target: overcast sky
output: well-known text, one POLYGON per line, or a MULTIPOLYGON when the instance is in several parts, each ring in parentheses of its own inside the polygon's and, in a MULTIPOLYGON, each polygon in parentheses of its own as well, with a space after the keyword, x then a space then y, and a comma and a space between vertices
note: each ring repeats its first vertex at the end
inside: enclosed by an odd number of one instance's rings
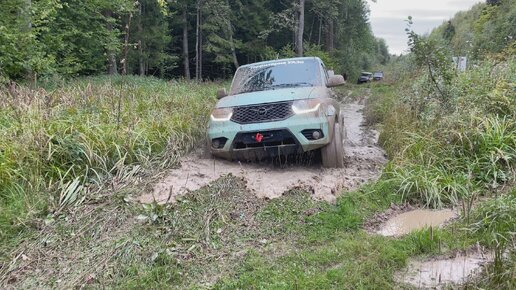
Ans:
POLYGON ((371 13, 370 18, 373 31, 376 37, 384 38, 386 40, 390 53, 398 54, 407 52, 407 36, 404 30, 408 24, 405 21, 409 15, 413 17, 413 26, 414 31, 420 34, 428 33, 433 29, 452 17, 456 12, 467 10, 477 3, 483 1, 475 0, 379 0, 375 3, 369 1, 371 13))

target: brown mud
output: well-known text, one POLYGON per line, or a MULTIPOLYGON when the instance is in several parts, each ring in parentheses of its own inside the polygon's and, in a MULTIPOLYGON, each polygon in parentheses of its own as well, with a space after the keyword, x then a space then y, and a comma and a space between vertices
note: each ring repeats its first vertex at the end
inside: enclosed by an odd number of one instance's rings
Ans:
POLYGON ((409 211, 394 216, 390 218, 380 226, 380 228, 375 232, 383 236, 387 236, 396 237, 404 235, 416 230, 428 227, 438 227, 442 226, 451 220, 457 217, 457 213, 453 210, 449 209, 436 210, 424 209, 417 209, 409 211))
POLYGON ((464 252, 457 252, 452 255, 443 257, 435 257, 426 261, 410 260, 407 271, 396 274, 396 279, 401 283, 405 283, 418 288, 444 289, 461 284, 467 281, 480 273, 483 265, 493 261, 493 254, 478 248, 474 248, 464 252))
POLYGON ((273 164, 265 164, 232 162, 220 159, 202 157, 200 154, 193 153, 181 159, 179 168, 170 170, 162 180, 156 184, 151 192, 138 198, 141 203, 151 203, 155 201, 159 203, 175 202, 176 197, 201 188, 208 185, 222 176, 229 174, 245 179, 248 189, 255 193, 257 197, 270 199, 280 197, 285 192, 294 188, 303 188, 312 193, 314 198, 333 202, 340 190, 353 190, 365 183, 378 178, 386 161, 385 152, 377 145, 378 139, 378 133, 364 125, 363 105, 358 103, 343 104, 347 137, 345 144, 346 164, 345 168, 339 169, 323 169, 320 164, 304 165, 290 165, 283 168, 273 164))

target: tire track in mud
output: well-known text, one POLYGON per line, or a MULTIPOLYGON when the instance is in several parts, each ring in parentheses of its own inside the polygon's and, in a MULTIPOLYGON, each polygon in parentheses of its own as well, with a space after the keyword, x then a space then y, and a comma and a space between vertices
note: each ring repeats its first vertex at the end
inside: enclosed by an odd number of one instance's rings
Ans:
POLYGON ((292 165, 282 168, 269 164, 243 163, 203 157, 199 154, 193 153, 181 159, 179 168, 170 170, 164 178, 154 186, 152 192, 140 196, 138 200, 143 203, 151 203, 155 200, 159 203, 175 202, 177 196, 200 189, 224 175, 231 174, 245 180, 248 189, 254 192, 257 197, 270 199, 279 197, 285 192, 294 188, 302 188, 311 192, 314 198, 331 202, 335 200, 337 194, 342 190, 353 190, 365 183, 377 179, 386 162, 385 153, 378 145, 378 132, 366 128, 362 111, 364 107, 361 103, 352 103, 343 105, 347 138, 344 146, 346 158, 346 167, 341 169, 330 169, 322 168, 320 164, 307 165, 292 165))

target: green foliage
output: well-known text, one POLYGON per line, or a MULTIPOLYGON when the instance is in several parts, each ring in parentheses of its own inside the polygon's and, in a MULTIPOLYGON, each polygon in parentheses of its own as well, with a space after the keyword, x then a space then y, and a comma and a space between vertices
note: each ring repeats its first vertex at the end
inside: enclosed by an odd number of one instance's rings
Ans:
POLYGON ((389 61, 390 59, 390 55, 388 49, 388 47, 384 39, 379 38, 375 38, 375 49, 377 52, 376 56, 377 58, 377 62, 382 65, 386 65, 389 61))
POLYGON ((165 73, 170 71, 177 67, 178 56, 168 54, 166 50, 167 45, 171 42, 172 37, 169 33, 169 29, 166 12, 166 5, 155 0, 140 0, 135 12, 133 20, 134 24, 131 29, 129 42, 135 46, 131 47, 128 59, 129 71, 135 74, 146 75, 152 74, 163 77, 165 73), (153 71, 159 69, 159 75, 153 71))
POLYGON ((206 52, 213 54, 213 62, 223 66, 227 66, 234 63, 234 59, 232 53, 233 50, 239 49, 242 45, 241 41, 233 39, 234 29, 234 23, 232 20, 232 9, 228 0, 211 0, 209 6, 205 6, 206 10, 205 12, 209 15, 206 21, 203 25, 203 31, 207 34, 206 41, 206 52))
POLYGON ((361 71, 375 69, 375 65, 383 63, 389 57, 385 43, 373 36, 368 20, 369 9, 366 1, 356 0, 342 2, 336 1, 329 1, 335 3, 320 12, 333 18, 336 23, 336 36, 335 50, 331 54, 338 60, 340 67, 335 69, 337 73, 346 73, 350 79, 355 80, 357 79, 361 71))
POLYGON ((514 28, 516 25, 516 9, 511 0, 502 0, 499 5, 492 6, 488 6, 483 9, 482 14, 475 24, 475 33, 473 41, 473 52, 476 57, 481 58, 487 53, 492 52, 500 52, 514 41, 515 33, 514 28))
POLYGON ((305 43, 305 56, 309 56, 318 57, 322 60, 328 69, 337 69, 339 66, 338 61, 337 61, 326 51, 324 51, 322 47, 318 45, 308 44, 310 43, 305 43))
POLYGON ((463 56, 467 55, 475 59, 483 59, 491 53, 499 53, 514 42, 516 21, 516 9, 514 3, 510 0, 500 0, 495 5, 488 3, 481 3, 477 4, 469 11, 457 13, 453 19, 437 28, 431 33, 430 37, 434 39, 445 39, 456 56, 459 55, 463 56))
MULTIPOLYGON (((60 75, 66 77, 89 75, 124 73, 156 76, 169 78, 180 76, 183 71, 178 69, 179 60, 184 60, 183 41, 187 41, 189 46, 187 63, 191 64, 202 57, 202 78, 228 78, 238 65, 263 60, 275 59, 280 55, 294 56, 285 48, 293 47, 292 35, 296 30, 297 1, 278 2, 265 0, 216 0, 200 1, 188 0, 174 1, 152 0, 133 1, 125 0, 108 1, 48 0, 39 1, 7 0, 0 3, 0 82, 5 83, 9 80, 35 82, 40 79, 60 75), (187 38, 183 40, 184 27, 187 38)), ((354 0, 343 3, 333 0, 307 1, 305 12, 305 40, 307 55, 321 56, 337 73, 347 72, 353 78, 362 70, 379 63, 385 64, 389 57, 385 41, 374 39, 368 21, 368 10, 366 0, 354 0)))
POLYGON ((85 75, 98 74, 105 71, 106 59, 104 55, 107 51, 119 49, 118 30, 113 16, 109 16, 106 12, 115 9, 122 14, 132 10, 131 1, 124 0, 110 1, 101 0, 88 2, 71 0, 56 0, 34 1, 11 0, 2 2, 0 12, 0 30, 6 32, 2 34, 0 62, 4 75, 15 80, 24 79, 35 81, 38 75, 46 75, 56 73, 67 75, 85 75))
POLYGON ((414 56, 414 59, 417 65, 426 69, 429 82, 433 87, 433 88, 427 92, 430 94, 430 98, 435 98, 440 106, 444 108, 448 107, 448 103, 450 98, 449 87, 453 79, 454 75, 451 59, 451 56, 444 45, 431 38, 422 37, 411 30, 412 19, 409 15, 408 22, 408 28, 406 28, 409 48, 414 56))
POLYGON ((9 0, 0 2, 0 75, 4 75, 10 78, 24 78, 32 80, 35 74, 51 70, 55 64, 55 55, 47 53, 50 46, 56 39, 46 37, 49 29, 46 25, 56 19, 58 11, 62 7, 58 0, 52 0, 36 1, 31 5, 32 1, 16 0, 9 0))

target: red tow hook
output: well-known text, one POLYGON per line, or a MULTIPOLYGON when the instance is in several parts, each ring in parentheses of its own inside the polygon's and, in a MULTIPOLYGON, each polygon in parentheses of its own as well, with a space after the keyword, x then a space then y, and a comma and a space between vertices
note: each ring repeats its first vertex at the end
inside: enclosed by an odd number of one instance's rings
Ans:
POLYGON ((261 133, 257 133, 255 136, 255 140, 259 143, 261 143, 264 137, 261 133))

